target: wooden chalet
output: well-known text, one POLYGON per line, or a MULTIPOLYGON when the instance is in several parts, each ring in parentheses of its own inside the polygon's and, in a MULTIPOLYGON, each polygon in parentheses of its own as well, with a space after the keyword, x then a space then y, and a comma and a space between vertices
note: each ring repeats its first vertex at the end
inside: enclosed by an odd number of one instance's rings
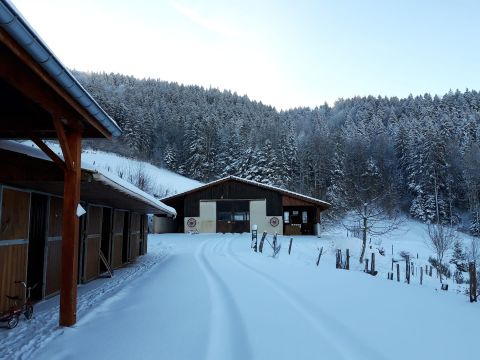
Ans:
POLYGON ((99 260, 100 248, 113 268, 131 260, 146 250, 145 212, 170 213, 174 211, 117 179, 90 168, 81 168, 81 143, 83 138, 110 138, 121 133, 117 124, 104 111, 61 63, 9 1, 0 0, 0 139, 29 139, 45 153, 43 157, 19 149, 14 143, 2 141, 0 160, 0 312, 6 308, 6 295, 26 295, 13 281, 25 280, 30 284, 41 282, 34 295, 36 299, 60 293, 60 325, 72 326, 76 321, 77 283, 88 281, 98 276, 103 270, 99 260), (62 154, 54 153, 43 140, 54 139, 60 144, 62 154), (76 215, 80 204, 87 210, 87 215, 76 215))
MULTIPOLYGON (((329 208, 330 204, 324 201, 276 187, 234 176, 229 176, 188 191, 162 199, 164 203, 176 209, 178 215, 174 221, 173 227, 177 232, 222 233, 238 233, 251 231, 252 225, 257 225, 259 231, 288 235, 313 235, 319 233, 319 226, 321 219, 320 213, 329 208)), ((163 232, 162 228, 173 226, 166 219, 159 216, 154 218, 154 228, 159 232, 163 232), (156 227, 156 223, 162 225, 156 227)))

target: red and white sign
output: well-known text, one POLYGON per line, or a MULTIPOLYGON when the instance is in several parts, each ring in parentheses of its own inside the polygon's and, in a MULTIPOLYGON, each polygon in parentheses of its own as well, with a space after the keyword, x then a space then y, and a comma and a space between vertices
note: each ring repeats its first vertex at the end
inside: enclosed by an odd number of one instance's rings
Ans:
POLYGON ((272 217, 269 222, 272 227, 275 227, 279 225, 279 219, 276 217, 272 217))
POLYGON ((196 226, 197 222, 195 218, 189 218, 187 221, 187 226, 191 228, 194 228, 196 226))

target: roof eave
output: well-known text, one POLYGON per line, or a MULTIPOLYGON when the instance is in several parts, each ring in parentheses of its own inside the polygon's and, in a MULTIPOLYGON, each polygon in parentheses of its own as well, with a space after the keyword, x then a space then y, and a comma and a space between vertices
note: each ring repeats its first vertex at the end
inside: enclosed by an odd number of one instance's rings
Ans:
POLYGON ((107 114, 71 73, 58 59, 10 1, 6 0, 0 0, 0 26, 22 47, 43 70, 48 74, 81 106, 109 132, 113 136, 117 136, 121 135, 121 130, 117 123, 107 114))

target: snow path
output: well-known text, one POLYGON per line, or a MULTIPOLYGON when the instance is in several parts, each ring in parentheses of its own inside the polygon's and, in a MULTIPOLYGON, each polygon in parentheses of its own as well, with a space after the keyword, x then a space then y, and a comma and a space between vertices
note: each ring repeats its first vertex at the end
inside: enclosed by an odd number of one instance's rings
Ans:
MULTIPOLYGON (((79 321, 73 328, 57 328, 56 306, 45 309, 40 305, 34 320, 28 324, 24 321, 12 332, 0 330, 0 351, 11 348, 8 353, 0 353, 0 358, 13 359, 170 359, 220 360, 239 359, 378 359, 433 358, 438 359, 471 358, 473 349, 460 345, 474 343, 476 334, 469 326, 472 318, 480 318, 480 307, 468 303, 464 296, 451 293, 437 292, 429 288, 393 282, 359 272, 334 269, 334 254, 327 250, 318 268, 314 264, 316 245, 327 246, 328 240, 313 238, 295 238, 294 254, 288 256, 284 243, 279 258, 270 258, 271 248, 266 243, 263 254, 251 252, 249 234, 149 235, 149 254, 127 270, 137 275, 121 280, 121 271, 112 279, 103 279, 86 285, 93 287, 81 295, 79 321)), ((279 237, 280 242, 287 242, 289 238, 279 237)))
MULTIPOLYGON (((59 309, 58 296, 35 305, 34 315, 32 319, 28 322, 22 317, 17 328, 10 330, 4 328, 0 328, 0 359, 31 359, 33 353, 37 351, 50 341, 63 334, 65 329, 58 327, 58 315, 59 309)), ((161 249, 156 253, 147 255, 142 258, 133 266, 129 266, 121 269, 115 270, 115 276, 111 279, 101 279, 79 287, 78 291, 77 316, 80 318, 91 310, 100 302, 104 299, 114 295, 118 291, 122 284, 129 282, 142 275, 151 268, 162 261, 166 257, 165 249, 161 249)))
POLYGON ((206 253, 216 254, 218 247, 222 243, 221 238, 214 243, 204 240, 197 250, 195 256, 197 261, 208 284, 211 308, 209 333, 208 350, 205 359, 210 359, 216 356, 225 359, 250 359, 252 355, 247 334, 244 326, 242 317, 235 299, 229 289, 228 283, 219 275, 209 262, 206 253))
POLYGON ((383 359, 384 357, 373 349, 367 346, 364 339, 360 339, 347 327, 324 312, 317 304, 310 301, 288 285, 279 278, 275 278, 267 273, 260 270, 249 265, 238 257, 234 252, 232 248, 231 238, 227 246, 229 257, 262 280, 270 287, 277 292, 279 296, 288 301, 291 305, 304 319, 307 323, 311 323, 318 333, 318 338, 323 339, 321 346, 325 352, 325 347, 333 347, 332 359, 335 355, 347 359, 383 359))

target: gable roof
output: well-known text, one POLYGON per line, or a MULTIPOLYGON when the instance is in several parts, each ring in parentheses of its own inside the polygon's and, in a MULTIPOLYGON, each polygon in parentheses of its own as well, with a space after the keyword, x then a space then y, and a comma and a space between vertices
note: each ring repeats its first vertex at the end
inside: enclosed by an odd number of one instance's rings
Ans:
POLYGON ((277 192, 290 197, 298 199, 327 208, 331 207, 331 204, 325 201, 321 200, 315 198, 291 191, 278 187, 266 184, 261 183, 254 181, 231 175, 211 182, 201 186, 188 191, 183 192, 178 194, 161 199, 162 201, 167 202, 174 199, 180 198, 185 196, 225 182, 230 181, 235 181, 259 187, 277 192))

